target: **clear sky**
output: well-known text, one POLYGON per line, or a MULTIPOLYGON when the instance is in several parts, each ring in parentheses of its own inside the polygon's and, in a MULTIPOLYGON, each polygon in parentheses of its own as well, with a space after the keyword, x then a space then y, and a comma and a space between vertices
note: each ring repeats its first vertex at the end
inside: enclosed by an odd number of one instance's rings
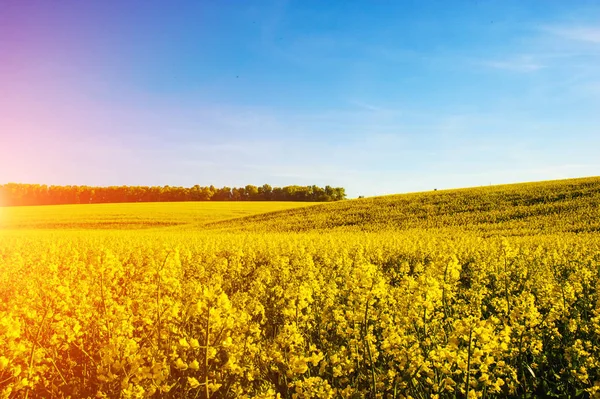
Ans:
POLYGON ((0 182, 103 185, 213 185, 220 186, 312 184, 346 187, 349 197, 560 178, 600 175, 600 3, 596 1, 356 1, 268 1, 0 0, 0 182))

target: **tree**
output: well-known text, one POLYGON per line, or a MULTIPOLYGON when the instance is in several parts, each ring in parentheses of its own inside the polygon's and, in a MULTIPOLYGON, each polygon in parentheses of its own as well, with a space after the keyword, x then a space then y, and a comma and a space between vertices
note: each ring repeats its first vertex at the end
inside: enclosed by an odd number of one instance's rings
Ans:
POLYGON ((272 187, 268 184, 264 184, 264 185, 258 188, 258 193, 261 200, 271 200, 272 198, 272 191, 273 191, 272 187))
POLYGON ((222 201, 226 201, 231 200, 232 195, 231 188, 226 186, 220 189, 217 189, 213 196, 213 200, 222 201))
POLYGON ((250 185, 246 185, 245 188, 246 199, 252 201, 260 200, 259 199, 259 190, 256 186, 250 185))
POLYGON ((316 186, 301 186, 293 185, 274 188, 267 184, 260 187, 251 185, 235 188, 225 187, 217 189, 213 186, 205 187, 195 185, 189 188, 173 186, 115 186, 101 187, 79 186, 51 186, 32 184, 24 184, 9 183, 0 186, 0 205, 5 206, 103 203, 134 202, 187 201, 227 201, 231 200, 242 201, 265 201, 269 200, 284 201, 324 201, 345 199, 345 192, 343 188, 333 188, 329 186, 323 188, 316 186))

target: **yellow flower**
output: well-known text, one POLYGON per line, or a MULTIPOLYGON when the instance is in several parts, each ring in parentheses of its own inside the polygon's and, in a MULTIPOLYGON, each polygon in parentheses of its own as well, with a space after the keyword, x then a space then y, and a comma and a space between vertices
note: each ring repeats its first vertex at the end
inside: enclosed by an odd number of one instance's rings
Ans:
POLYGON ((196 378, 192 377, 187 377, 188 383, 192 389, 199 387, 201 385, 199 381, 196 378))
POLYGON ((307 361, 303 358, 301 357, 297 357, 291 361, 290 367, 293 373, 297 374, 301 374, 305 373, 308 369, 307 361))
POLYGON ((198 340, 194 338, 192 338, 189 343, 190 347, 194 349, 198 349, 200 345, 198 340))
POLYGON ((180 370, 185 370, 189 367, 188 366, 181 358, 178 358, 175 363, 175 367, 180 370))

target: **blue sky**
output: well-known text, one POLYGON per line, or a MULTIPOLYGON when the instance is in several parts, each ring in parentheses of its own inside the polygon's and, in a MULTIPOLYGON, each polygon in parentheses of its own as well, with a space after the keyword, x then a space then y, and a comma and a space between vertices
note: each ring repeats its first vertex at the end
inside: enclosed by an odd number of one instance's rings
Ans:
POLYGON ((310 184, 344 186, 350 197, 583 176, 600 175, 600 69, 600 4, 592 1, 370 1, 258 1, 254 2, 150 1, 98 1, 0 1, 0 182, 105 185, 211 185, 221 186, 310 184))

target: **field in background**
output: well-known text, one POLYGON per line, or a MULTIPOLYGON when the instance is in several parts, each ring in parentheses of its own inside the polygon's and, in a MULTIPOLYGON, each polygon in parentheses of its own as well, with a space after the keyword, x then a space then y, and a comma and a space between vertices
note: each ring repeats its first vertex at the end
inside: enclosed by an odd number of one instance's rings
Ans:
POLYGON ((133 229, 152 228, 174 226, 197 228, 205 223, 235 218, 262 213, 309 206, 315 204, 308 202, 278 202, 264 201, 262 202, 170 202, 70 205, 29 206, 0 208, 0 229, 133 229))
POLYGON ((465 398, 600 397, 600 178, 579 179, 389 196, 290 209, 307 203, 199 203, 86 205, 0 209, 3 227, 0 237, 0 397, 193 398, 329 398, 465 398))
POLYGON ((282 232, 305 231, 369 231, 423 229, 441 229, 448 228, 474 232, 481 235, 527 235, 556 232, 600 232, 600 177, 587 178, 562 180, 426 192, 376 197, 318 205, 308 208, 296 208, 279 212, 255 215, 247 218, 213 223, 206 227, 237 231, 261 231, 282 232))

